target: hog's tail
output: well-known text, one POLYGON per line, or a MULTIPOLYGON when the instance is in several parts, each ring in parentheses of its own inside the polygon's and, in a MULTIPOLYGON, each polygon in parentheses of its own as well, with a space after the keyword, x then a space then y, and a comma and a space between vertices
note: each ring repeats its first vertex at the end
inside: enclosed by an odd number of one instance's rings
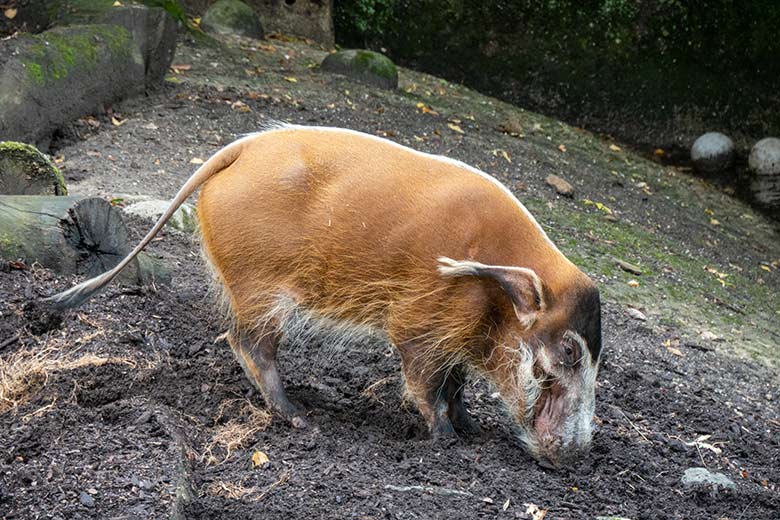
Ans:
POLYGON ((65 291, 44 299, 48 304, 57 309, 64 309, 78 306, 87 300, 111 282, 142 250, 153 239, 175 212, 191 194, 211 177, 232 164, 239 156, 246 142, 257 136, 251 134, 229 144, 209 158, 203 165, 198 168, 179 190, 167 209, 139 244, 118 264, 113 269, 81 283, 65 291))

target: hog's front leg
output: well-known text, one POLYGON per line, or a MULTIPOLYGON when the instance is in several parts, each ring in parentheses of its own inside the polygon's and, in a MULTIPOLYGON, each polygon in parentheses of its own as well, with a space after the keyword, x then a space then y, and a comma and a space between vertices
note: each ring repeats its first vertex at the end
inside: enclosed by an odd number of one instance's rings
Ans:
POLYGON ((407 393, 412 399, 428 424, 433 440, 457 436, 450 417, 450 398, 447 381, 448 369, 437 365, 435 357, 430 356, 423 346, 408 343, 398 347, 401 354, 403 374, 405 379, 407 393))

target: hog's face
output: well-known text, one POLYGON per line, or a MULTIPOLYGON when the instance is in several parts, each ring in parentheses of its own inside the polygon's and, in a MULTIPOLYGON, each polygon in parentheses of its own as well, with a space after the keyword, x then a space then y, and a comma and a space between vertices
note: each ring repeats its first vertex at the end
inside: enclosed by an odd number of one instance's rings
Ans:
POLYGON ((521 439, 531 454, 543 463, 558 465, 580 456, 587 451, 592 437, 596 382, 601 345, 600 308, 597 292, 593 289, 578 297, 570 308, 561 310, 551 319, 538 318, 534 334, 520 345, 519 381, 525 397, 523 410, 517 410, 521 439))

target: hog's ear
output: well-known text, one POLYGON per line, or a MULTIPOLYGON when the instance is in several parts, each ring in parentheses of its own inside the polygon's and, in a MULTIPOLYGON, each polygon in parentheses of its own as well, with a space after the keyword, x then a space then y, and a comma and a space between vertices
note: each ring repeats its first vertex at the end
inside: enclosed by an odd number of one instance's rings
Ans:
POLYGON ((458 261, 445 257, 440 257, 438 269, 440 274, 445 277, 476 276, 496 280, 510 298, 517 316, 523 326, 527 328, 531 327, 536 320, 537 313, 545 309, 541 279, 532 269, 510 266, 494 266, 472 261, 458 261))

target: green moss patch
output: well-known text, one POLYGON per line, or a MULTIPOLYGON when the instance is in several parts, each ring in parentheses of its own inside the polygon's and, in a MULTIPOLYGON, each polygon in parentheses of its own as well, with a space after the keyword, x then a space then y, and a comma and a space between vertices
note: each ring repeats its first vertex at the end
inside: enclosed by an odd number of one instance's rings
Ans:
POLYGON ((107 46, 111 54, 123 59, 133 59, 131 35, 125 28, 107 25, 91 25, 89 26, 74 26, 65 31, 48 31, 39 35, 25 36, 32 41, 32 45, 27 48, 26 55, 22 60, 27 69, 30 80, 37 85, 45 85, 54 83, 67 77, 75 70, 96 70, 100 60, 99 48, 101 44, 107 46))

